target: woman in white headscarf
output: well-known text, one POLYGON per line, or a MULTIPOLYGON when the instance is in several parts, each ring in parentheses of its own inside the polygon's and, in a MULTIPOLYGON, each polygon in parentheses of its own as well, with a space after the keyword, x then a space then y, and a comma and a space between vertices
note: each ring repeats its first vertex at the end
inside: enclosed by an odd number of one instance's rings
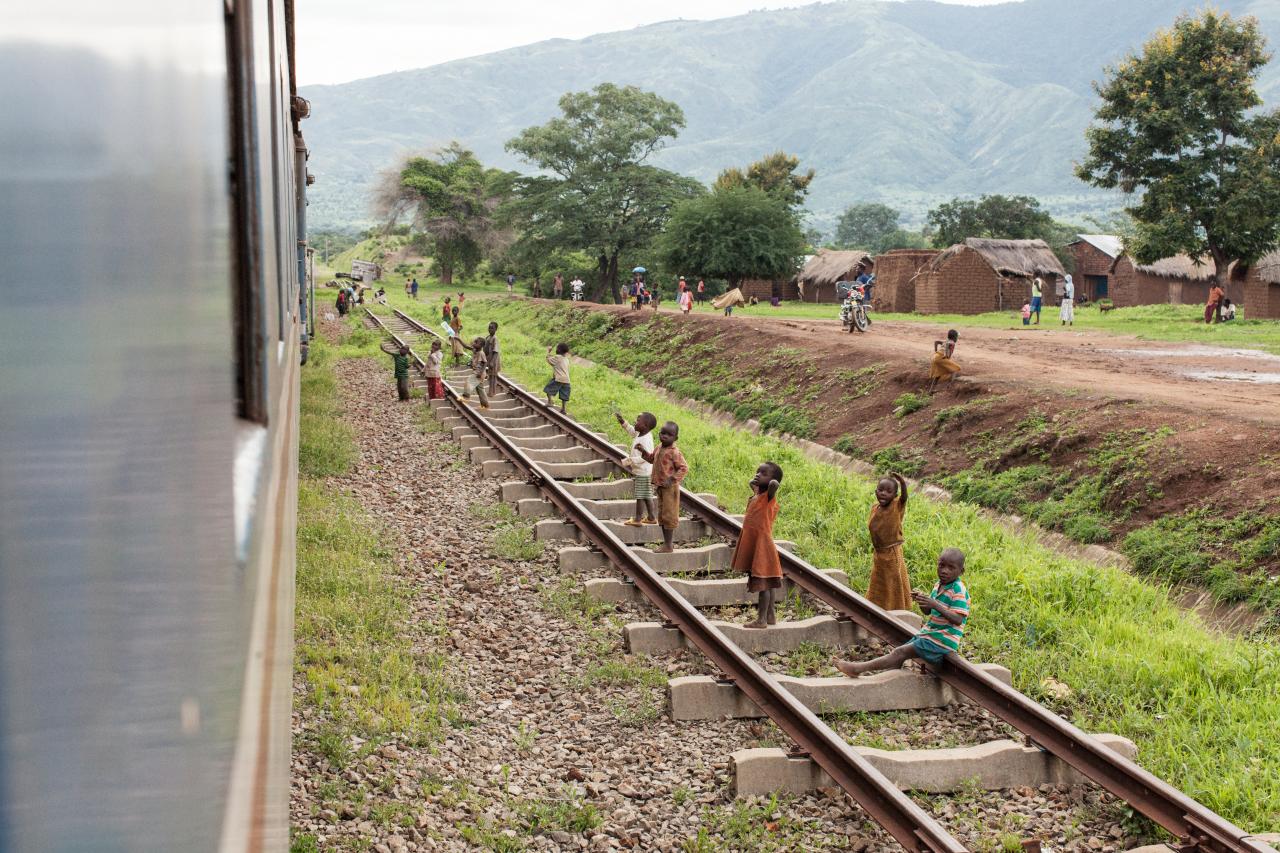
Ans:
POLYGON ((1074 286, 1072 277, 1069 273, 1065 278, 1062 296, 1060 306, 1060 318, 1062 325, 1073 325, 1074 315, 1074 286))

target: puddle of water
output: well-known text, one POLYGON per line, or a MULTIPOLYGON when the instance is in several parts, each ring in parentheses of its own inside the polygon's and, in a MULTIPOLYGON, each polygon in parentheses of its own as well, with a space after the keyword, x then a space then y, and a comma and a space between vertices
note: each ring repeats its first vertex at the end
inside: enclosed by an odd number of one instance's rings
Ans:
POLYGON ((1240 382, 1256 384, 1280 384, 1280 374, 1239 371, 1190 370, 1192 371, 1178 371, 1184 376, 1205 381, 1223 381, 1240 382))
POLYGON ((1280 356, 1254 350, 1206 346, 1188 346, 1179 348, 1159 349, 1103 349, 1099 351, 1112 354, 1154 358, 1222 358, 1227 357, 1252 359, 1280 363, 1280 356))

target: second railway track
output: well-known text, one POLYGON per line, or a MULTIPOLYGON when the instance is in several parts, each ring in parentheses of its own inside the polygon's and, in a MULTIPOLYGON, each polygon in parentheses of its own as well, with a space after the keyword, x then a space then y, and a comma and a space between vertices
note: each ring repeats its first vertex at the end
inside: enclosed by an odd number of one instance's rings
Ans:
MULTIPOLYGON (((606 522, 598 517, 601 500, 624 497, 615 482, 604 479, 625 453, 602 436, 551 408, 505 377, 500 377, 501 389, 487 412, 462 403, 447 380, 446 398, 469 433, 494 449, 537 497, 547 502, 576 528, 578 535, 605 556, 673 626, 794 742, 793 754, 810 758, 906 849, 916 851, 960 851, 966 849, 775 678, 712 623, 606 522), (579 461, 564 463, 545 460, 568 455, 579 461), (548 452, 578 448, 575 454, 548 452)), ((982 708, 1022 732, 1030 742, 1060 759, 1175 836, 1183 850, 1276 853, 1273 849, 983 670, 953 653, 932 673, 982 708)), ((876 638, 897 645, 911 636, 912 628, 790 552, 780 548, 785 576, 791 583, 876 638)), ((681 506, 710 532, 733 539, 741 524, 710 501, 682 489, 681 506)), ((398 311, 383 317, 366 308, 367 320, 398 342, 412 347, 426 336, 440 337, 430 327, 398 311)), ((415 350, 412 357, 419 370, 426 366, 415 350)))

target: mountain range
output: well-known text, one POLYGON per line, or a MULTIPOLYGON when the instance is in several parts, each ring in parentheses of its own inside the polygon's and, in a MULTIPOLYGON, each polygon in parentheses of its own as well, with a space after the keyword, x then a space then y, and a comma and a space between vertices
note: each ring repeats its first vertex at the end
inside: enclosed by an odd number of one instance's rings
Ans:
MULTIPOLYGON (((316 228, 368 224, 370 184, 405 151, 435 148, 455 139, 476 152, 485 165, 531 171, 503 147, 520 130, 557 116, 559 96, 607 82, 639 86, 678 103, 686 114, 687 128, 653 158, 654 164, 710 182, 725 166, 743 165, 781 148, 818 172, 806 204, 815 225, 829 232, 843 207, 858 201, 884 201, 919 223, 929 206, 955 196, 1003 193, 1035 195, 1060 219, 1113 210, 1121 200, 1082 185, 1072 174, 1096 100, 1091 87, 1107 65, 1138 49, 1151 33, 1199 6, 1187 0, 1031 0, 979 7, 912 1, 846 0, 708 21, 672 21, 576 40, 556 39, 452 62, 335 85, 302 87, 313 108, 304 129, 317 182, 310 190, 309 226, 316 228)), ((1257 17, 1272 46, 1280 45, 1280 0, 1216 0, 1216 8, 1257 17)), ((1258 85, 1269 107, 1280 97, 1280 63, 1269 64, 1258 85)))

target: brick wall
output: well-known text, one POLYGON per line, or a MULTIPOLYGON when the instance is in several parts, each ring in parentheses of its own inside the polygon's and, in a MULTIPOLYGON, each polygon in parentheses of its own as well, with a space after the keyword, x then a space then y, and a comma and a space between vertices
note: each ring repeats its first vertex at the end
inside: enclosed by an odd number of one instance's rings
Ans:
POLYGON ((1108 279, 1108 293, 1111 287, 1110 270, 1113 258, 1085 241, 1080 241, 1071 245, 1074 261, 1073 279, 1078 301, 1087 296, 1091 300, 1098 298, 1093 284, 1087 277, 1094 276, 1108 279))
POLYGON ((1246 319, 1280 319, 1280 284, 1274 284, 1264 281, 1252 268, 1240 283, 1243 291, 1243 305, 1246 319))
POLYGON ((749 299, 753 295, 763 302, 769 301, 776 290, 782 300, 795 301, 799 299, 798 289, 793 282, 778 280, 777 281, 755 279, 742 281, 741 289, 745 297, 749 299))
POLYGON ((873 291, 873 305, 876 310, 908 313, 916 310, 916 281, 913 280, 919 270, 940 253, 936 250, 895 250, 876 257, 876 285, 873 291))
POLYGON ((1137 271, 1129 258, 1123 257, 1115 264, 1110 283, 1110 297, 1117 307, 1130 307, 1141 305, 1169 303, 1169 279, 1164 278, 1137 271))
POLYGON ((950 258, 938 268, 923 272, 916 278, 916 311, 925 314, 949 313, 976 314, 997 310, 1003 283, 1000 277, 976 251, 966 248, 950 258))

